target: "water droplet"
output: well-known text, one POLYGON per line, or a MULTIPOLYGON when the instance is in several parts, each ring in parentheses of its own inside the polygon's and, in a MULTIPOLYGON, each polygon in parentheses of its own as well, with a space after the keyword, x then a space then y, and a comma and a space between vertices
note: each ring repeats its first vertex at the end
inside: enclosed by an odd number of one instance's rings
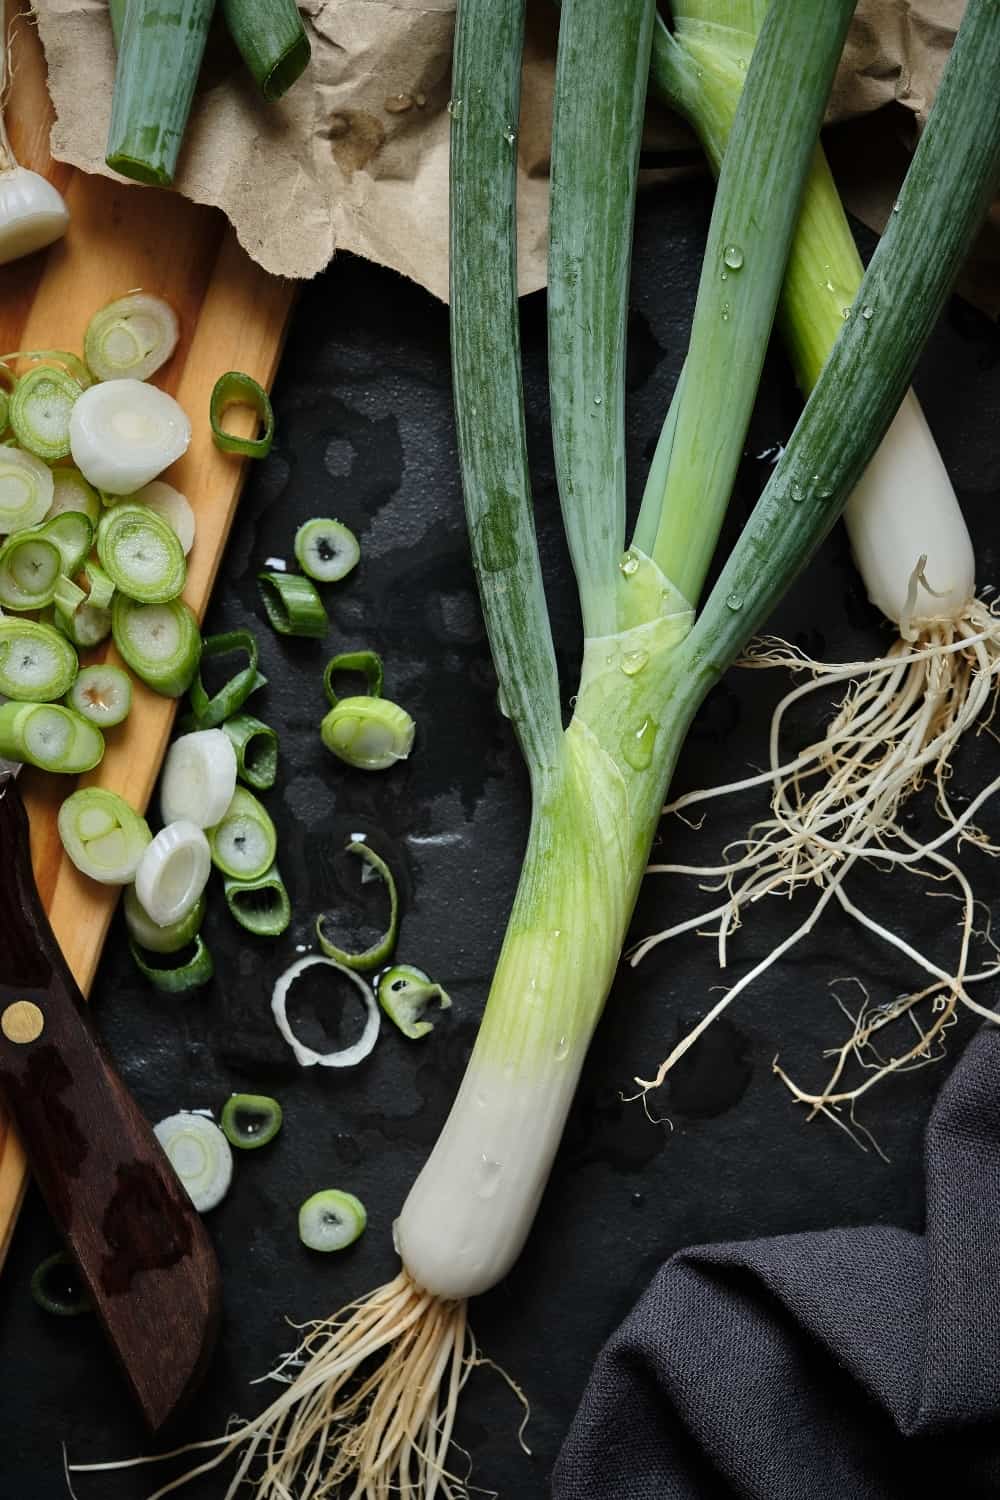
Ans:
POLYGON ((477 1191, 479 1196, 484 1199, 488 1199, 494 1196, 499 1188, 503 1170, 502 1164, 482 1152, 480 1163, 479 1181, 477 1185, 477 1191))
POLYGON ((561 1036, 558 1041, 555 1051, 554 1057, 556 1062, 562 1062, 566 1060, 569 1052, 569 1044, 566 1036, 561 1036))
POLYGON ((651 763, 658 726, 655 721, 647 717, 638 726, 626 730, 622 738, 622 753, 627 763, 635 770, 645 770, 651 763))
POLYGON ((645 1203, 645 1197, 643 1193, 636 1191, 631 1195, 631 1201, 633 1208, 640 1209, 644 1207, 645 1203))
POLYGON ((870 322, 874 313, 874 308, 869 304, 865 304, 862 309, 862 317, 866 322, 870 322))
POLYGON ((730 269, 734 271, 741 269, 744 263, 744 254, 740 246, 734 244, 730 244, 725 247, 723 258, 726 265, 730 269))
POLYGON ((806 497, 806 493, 802 485, 798 481, 791 483, 790 492, 790 496, 793 502, 800 503, 804 501, 806 497))
POLYGON ((721 273, 721 280, 725 281, 728 280, 728 274, 724 269, 721 273))
POLYGON ((603 399, 600 394, 596 394, 593 399, 594 405, 598 407, 602 405, 603 399))
POLYGON ((453 118, 460 113, 462 106, 462 102, 461 98, 451 98, 448 103, 447 108, 448 114, 453 118))
POLYGON ((851 315, 851 307, 844 305, 841 309, 841 314, 844 321, 849 320, 851 315))
POLYGON ((648 651, 640 648, 625 653, 621 662, 621 669, 624 674, 631 677, 640 673, 646 665, 649 659, 648 651))
POLYGON ((411 109, 414 103, 413 97, 405 93, 389 96, 384 101, 384 110, 391 114, 403 113, 411 109))
POLYGON ((727 595, 726 604, 729 609, 736 612, 743 608, 743 597, 738 593, 734 592, 727 595))
POLYGON ((824 284, 825 285, 825 289, 832 293, 834 293, 836 289, 832 281, 828 278, 824 284))
POLYGON ((892 212, 895 214, 899 214, 901 207, 901 199, 897 197, 892 206, 892 212))
POLYGON ((497 703, 500 713, 504 718, 509 720, 511 716, 508 707, 502 687, 499 687, 497 694, 497 703))
POLYGON ((508 145, 513 145, 517 137, 517 133, 515 128, 511 126, 507 126, 503 133, 504 139, 508 145))
POLYGON ((722 305, 722 321, 729 321, 730 315, 730 304, 727 302, 722 305))
POLYGON ((569 699, 569 708, 574 709, 578 701, 578 695, 574 694, 569 699))
POLYGON ((561 929, 552 929, 552 936, 555 940, 561 937, 561 929))
POLYGON ((634 576, 639 569, 640 561, 638 554, 634 549, 630 549, 623 554, 619 564, 620 570, 624 576, 628 578, 634 576))

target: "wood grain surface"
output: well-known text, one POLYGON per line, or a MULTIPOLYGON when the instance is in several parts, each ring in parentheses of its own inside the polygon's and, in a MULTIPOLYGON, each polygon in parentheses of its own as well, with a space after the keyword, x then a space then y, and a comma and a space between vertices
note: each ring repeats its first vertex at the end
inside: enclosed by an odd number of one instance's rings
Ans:
MULTIPOLYGON (((193 420, 191 449, 165 476, 191 501, 199 523, 184 596, 200 618, 207 604, 229 532, 244 476, 245 461, 214 449, 208 421, 209 396, 220 372, 240 368, 269 388, 275 372, 296 285, 268 276, 247 257, 220 213, 164 191, 92 177, 49 159, 48 143, 51 114, 41 47, 21 5, 14 5, 13 81, 6 109, 7 129, 20 162, 47 176, 65 195, 72 220, 66 238, 44 253, 0 268, 0 351, 50 347, 82 351, 84 330, 95 309, 136 287, 167 297, 178 313, 182 333, 177 351, 154 380, 175 396, 193 420)), ((21 779, 30 818, 33 865, 39 890, 58 941, 83 994, 88 993, 119 892, 86 880, 64 855, 55 824, 59 804, 74 786, 71 779, 25 772, 21 779)), ((110 787, 144 810, 155 783, 177 706, 137 683, 131 716, 120 729, 109 732, 106 758, 82 783, 110 787)), ((28 1179, 23 1153, 10 1124, 0 1116, 0 1262, 2 1266, 28 1179)), ((226 422, 234 430, 250 431, 251 415, 233 412, 226 422)), ((88 660, 116 659, 109 644, 86 656, 88 660)))

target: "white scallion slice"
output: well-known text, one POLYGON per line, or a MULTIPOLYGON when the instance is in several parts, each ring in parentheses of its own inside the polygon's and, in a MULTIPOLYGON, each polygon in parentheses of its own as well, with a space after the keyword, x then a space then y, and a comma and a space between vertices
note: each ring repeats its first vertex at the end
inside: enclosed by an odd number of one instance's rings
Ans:
POLYGON ((357 564, 360 558, 360 547, 354 534, 342 523, 334 519, 312 518, 297 530, 294 542, 295 556, 304 573, 316 581, 333 582, 343 579, 357 564))
POLYGON ((300 1239, 307 1248, 321 1252, 334 1252, 344 1249, 359 1238, 367 1226, 367 1213, 363 1204, 354 1194, 338 1189, 327 1189, 315 1193, 301 1205, 298 1218, 300 1239))
POLYGON ((185 820, 170 824, 159 832, 146 849, 135 873, 136 896, 155 924, 165 927, 181 921, 199 901, 211 872, 211 854, 203 831, 185 820))
POLYGON ((133 880, 140 861, 152 838, 147 823, 123 798, 104 788, 82 788, 64 800, 58 813, 58 829, 66 853, 81 872, 99 883, 111 885, 126 885, 133 880))
POLYGON ((100 498, 96 491, 76 468, 68 466, 52 469, 53 491, 52 501, 44 519, 49 520, 66 511, 85 514, 95 528, 102 511, 100 498))
POLYGON ((228 1192, 233 1176, 233 1158, 229 1142, 216 1124, 204 1115, 181 1112, 159 1121, 153 1131, 198 1213, 207 1212, 219 1204, 228 1192))
POLYGON ((53 472, 41 459, 16 447, 0 446, 0 534, 16 532, 42 522, 52 503, 54 490, 53 472))
POLYGON ((356 768, 370 771, 383 770, 408 757, 412 747, 415 731, 414 721, 404 709, 386 699, 367 696, 340 699, 328 712, 321 724, 321 737, 328 750, 344 762, 356 768))
POLYGON ((68 774, 80 774, 93 768, 102 759, 104 742, 100 731, 69 709, 57 704, 9 702, 0 706, 0 757, 34 765, 46 771, 68 774))
POLYGON ((194 940, 202 925, 206 907, 204 892, 186 916, 175 923, 164 926, 155 923, 143 907, 136 893, 134 885, 130 885, 125 892, 123 906, 125 921, 130 937, 139 947, 152 953, 167 954, 178 952, 194 940))
POLYGON ((0 605, 8 609, 24 611, 43 608, 54 600, 58 581, 62 573, 62 554, 55 543, 36 531, 16 532, 0 550, 0 605))
POLYGON ((129 503, 117 505, 105 512, 99 524, 97 535, 97 549, 101 564, 120 592, 142 603, 165 603, 179 595, 186 580, 186 566, 181 544, 173 530, 161 517, 144 506, 129 503))
POLYGON ((82 391, 82 387, 68 371, 52 365, 39 364, 18 379, 10 400, 9 423, 20 446, 48 462, 54 462, 67 456, 70 451, 69 427, 72 410, 82 391))
POLYGON ((62 559, 62 571, 68 577, 73 577, 83 565, 91 549, 94 536, 94 526, 85 512, 64 511, 56 515, 48 517, 39 528, 39 534, 59 548, 62 559))
POLYGON ((177 318, 169 304, 159 297, 141 292, 134 292, 108 303, 93 316, 84 335, 84 353, 87 365, 100 382, 128 377, 144 382, 168 360, 176 347, 179 334, 177 318))
POLYGON ((317 1065, 336 1068, 352 1067, 368 1056, 374 1048, 380 1028, 380 1015, 372 990, 360 975, 331 959, 321 955, 307 955, 291 965, 277 980, 272 995, 272 1010, 277 1027, 302 1067, 317 1065), (302 973, 316 965, 325 965, 347 979, 358 989, 366 1010, 365 1024, 361 1036, 352 1045, 334 1052, 322 1054, 299 1041, 295 1036, 287 1017, 287 1000, 290 989, 302 973))
POLYGON ((132 681, 124 670, 111 664, 98 664, 81 669, 67 697, 67 704, 86 719, 104 729, 116 726, 126 719, 132 707, 132 681))
POLYGON ((433 1031, 433 1024, 424 1018, 424 1013, 429 1005, 436 1002, 441 1010, 451 1007, 451 999, 439 984, 433 982, 425 972, 411 965, 399 964, 382 972, 376 982, 378 1003, 403 1035, 410 1039, 418 1039, 433 1031))
POLYGON ((175 532, 185 556, 190 553, 195 540, 196 524, 194 513, 186 497, 172 486, 161 480, 154 480, 131 497, 135 502, 146 506, 160 517, 175 532))
POLYGON ((196 618, 184 600, 176 599, 163 604, 144 605, 116 592, 112 609, 112 628, 116 646, 127 664, 140 679, 165 696, 179 697, 187 690, 196 672, 201 652, 201 637, 196 618))
POLYGON ((213 862, 224 874, 242 881, 252 881, 265 874, 274 862, 277 840, 274 824, 263 805, 245 788, 237 787, 221 820, 210 830, 209 837, 213 862))
POLYGON ((73 461, 90 483, 112 495, 131 495, 150 482, 187 450, 191 435, 191 422, 175 400, 159 389, 134 379, 117 379, 91 386, 75 403, 70 418, 70 436, 73 461))
POLYGON ((31 620, 22 620, 5 617, 0 619, 0 694, 9 699, 38 702, 51 701, 65 696, 76 676, 78 668, 76 653, 66 638, 51 626, 31 620))
POLYGON ((236 752, 228 736, 219 728, 185 734, 172 744, 165 759, 161 784, 161 815, 165 824, 184 819, 203 829, 216 827, 227 814, 236 790, 237 764, 236 752))

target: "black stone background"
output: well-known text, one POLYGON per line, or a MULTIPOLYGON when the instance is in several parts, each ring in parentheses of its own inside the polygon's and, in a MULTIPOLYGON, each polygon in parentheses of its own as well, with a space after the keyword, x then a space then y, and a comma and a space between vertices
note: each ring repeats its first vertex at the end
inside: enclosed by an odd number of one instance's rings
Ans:
MULTIPOLYGON (((132 968, 119 918, 112 932, 93 997, 100 1023, 127 1081, 153 1120, 182 1107, 219 1109, 232 1089, 274 1092, 285 1106, 285 1130, 270 1149, 240 1156, 230 1197, 209 1219, 225 1275, 225 1329, 204 1390, 168 1437, 172 1443, 218 1432, 231 1413, 259 1410, 270 1388, 251 1385, 294 1340, 284 1321, 326 1314, 396 1271, 389 1227, 445 1116, 471 1045, 516 878, 527 818, 525 775, 496 698, 467 549, 453 434, 445 308, 395 275, 344 256, 302 294, 274 394, 279 429, 271 456, 251 473, 208 620, 209 630, 254 627, 270 682, 251 707, 282 732, 282 773, 267 801, 280 830, 280 860, 296 910, 294 929, 276 943, 251 939, 232 924, 217 890, 206 927, 219 975, 207 991, 173 1000, 150 991, 132 968), (334 855, 353 831, 365 831, 399 870, 406 905, 398 956, 425 967, 451 991, 455 1005, 426 1042, 411 1044, 386 1025, 373 1056, 354 1072, 300 1071, 271 1024, 270 986, 310 935, 311 916, 334 896, 334 855), (368 645, 385 655, 388 693, 412 709, 420 730, 411 761, 387 775, 351 774, 321 747, 322 666, 332 650, 368 645), (333 513, 358 531, 364 559, 353 577, 328 593, 332 626, 326 643, 281 640, 263 623, 254 578, 266 557, 289 555, 295 526, 311 515, 333 513), (335 1184, 359 1193, 370 1211, 368 1234, 341 1256, 311 1255, 297 1241, 296 1207, 311 1191, 335 1184)), ((469 1382, 458 1432, 481 1484, 510 1500, 539 1500, 597 1350, 666 1256, 689 1243, 877 1221, 922 1224, 921 1130, 947 1064, 892 1082, 871 1095, 861 1114, 892 1160, 889 1166, 823 1121, 808 1124, 770 1072, 773 1055, 818 1081, 820 1048, 843 1033, 827 981, 854 973, 882 1000, 914 981, 906 962, 832 913, 800 951, 745 997, 656 1102, 672 1130, 619 1096, 704 1009, 719 978, 709 941, 687 937, 619 976, 593 1046, 554 1173, 527 1249, 509 1278, 472 1308, 483 1348, 522 1382, 531 1397, 530 1459, 515 1444, 519 1413, 506 1387, 487 1370, 469 1382)), ((0 1283, 1 1500, 53 1500, 65 1494, 60 1443, 79 1461, 122 1458, 148 1446, 108 1350, 91 1319, 62 1322, 39 1311, 28 1294, 31 1269, 57 1246, 41 1204, 32 1192, 0 1283)), ((634 503, 682 360, 710 207, 710 186, 703 180, 645 191, 638 214, 628 373, 628 447, 634 503)), ((1000 335, 984 318, 953 300, 925 353, 916 382, 976 535, 981 583, 999 578, 995 510, 1000 489, 1000 335)), ((839 529, 773 620, 782 635, 831 660, 870 655, 887 642, 886 628, 866 601, 839 529)), ((528 421, 538 520, 567 697, 577 659, 579 622, 558 517, 546 418, 544 295, 523 303, 528 421)), ((733 671, 703 706, 678 767, 678 789, 732 778, 763 757, 770 708, 788 684, 783 675, 733 671)), ((731 538, 767 475, 759 454, 788 435, 801 404, 780 354, 767 367, 727 532, 731 538)), ((918 881, 869 879, 864 888, 884 920, 944 952, 956 915, 952 902, 924 899, 918 881)), ((665 824, 662 849, 709 858, 764 805, 749 798, 713 812, 702 834, 665 824)), ((733 944, 734 976, 789 927, 795 914, 778 901, 757 911, 733 944)), ((638 935, 694 910, 696 893, 650 877, 633 923, 638 935)), ((150 1493, 166 1471, 77 1476, 79 1500, 130 1500, 150 1493)), ((296 1008, 304 1033, 333 1047, 351 1028, 305 988, 296 1008)), ((996 743, 986 735, 963 750, 958 791, 996 772, 996 743)), ((966 854, 989 899, 1000 889, 992 862, 966 854)), ((819 726, 820 708, 793 721, 803 744, 819 726)), ((195 1500, 224 1492, 217 1477, 185 1491, 195 1500)), ((966 1021, 951 1035, 953 1057, 971 1030, 966 1021)))

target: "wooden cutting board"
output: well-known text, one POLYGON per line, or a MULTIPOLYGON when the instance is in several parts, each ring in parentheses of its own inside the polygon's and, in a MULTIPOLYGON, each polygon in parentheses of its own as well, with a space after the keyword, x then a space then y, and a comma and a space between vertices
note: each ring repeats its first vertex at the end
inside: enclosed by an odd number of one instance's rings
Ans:
MULTIPOLYGON (((198 526, 184 597, 202 617, 221 561, 245 473, 246 461, 219 453, 212 444, 208 418, 210 392, 218 375, 229 369, 245 370, 268 389, 275 373, 296 285, 267 275, 242 251, 221 213, 164 191, 89 176, 50 159, 48 149, 51 116, 41 44, 23 12, 18 16, 13 47, 13 83, 6 111, 8 133, 19 161, 48 177, 66 197, 72 218, 66 239, 40 255, 0 267, 0 352, 49 347, 82 352, 84 330, 93 312, 109 300, 137 287, 166 297, 178 313, 182 338, 174 355, 155 380, 179 400, 193 421, 190 451, 166 475, 194 506, 198 526)), ((83 992, 88 994, 119 893, 81 877, 64 855, 56 827, 57 808, 75 784, 69 779, 24 771, 21 780, 29 810, 35 876, 56 936, 83 992)), ((110 732, 102 766, 81 780, 114 789, 140 810, 146 807, 157 776, 177 706, 136 683, 133 711, 123 727, 110 732)), ((2 1266, 27 1182, 27 1169, 19 1141, 0 1113, 0 1262, 2 1266)), ((253 419, 240 411, 226 422, 234 430, 250 431, 253 419)), ((116 659, 110 644, 87 659, 116 659)))

